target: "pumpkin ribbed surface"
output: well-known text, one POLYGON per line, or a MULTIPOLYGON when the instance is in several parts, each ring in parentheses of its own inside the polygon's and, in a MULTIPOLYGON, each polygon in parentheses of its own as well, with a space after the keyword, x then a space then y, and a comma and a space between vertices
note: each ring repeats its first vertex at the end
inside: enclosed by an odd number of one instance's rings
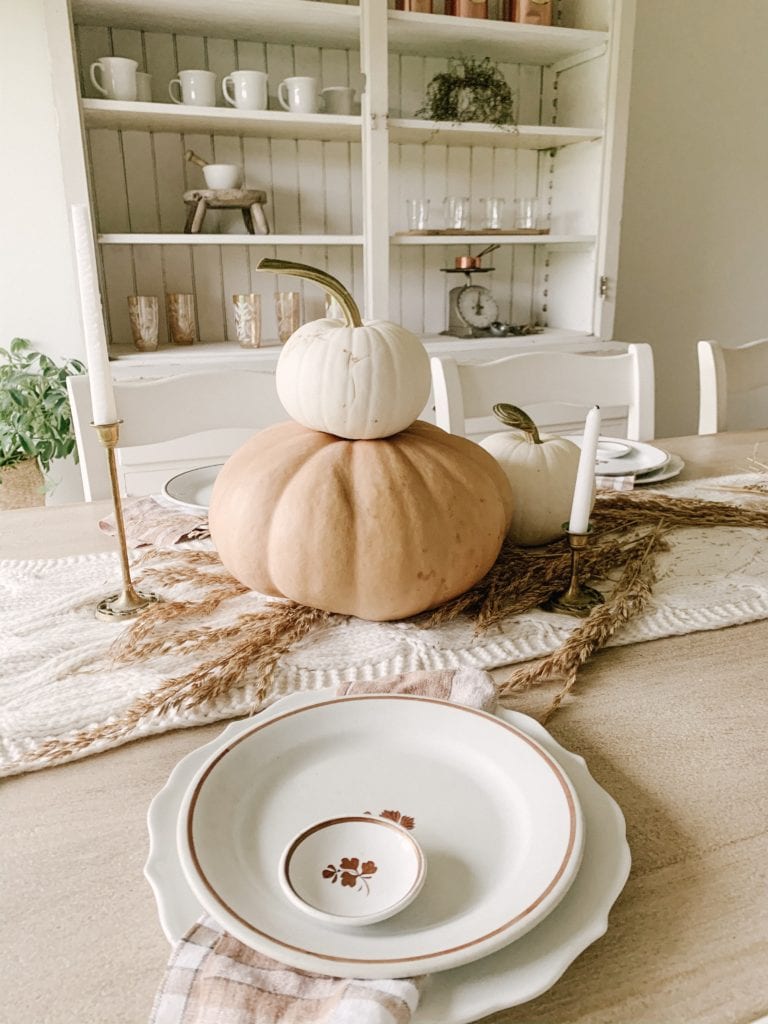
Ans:
POLYGON ((305 426, 347 438, 372 438, 387 437, 405 429, 421 414, 429 396, 430 376, 428 355, 419 339, 404 328, 386 321, 373 321, 361 327, 350 327, 333 320, 320 320, 303 325, 290 338, 280 355, 276 373, 276 387, 282 404, 290 416, 305 426))
POLYGON ((508 481, 494 459, 474 443, 421 421, 391 438, 368 441, 350 441, 308 429, 291 421, 262 430, 229 458, 214 486, 209 515, 211 535, 224 565, 246 586, 269 595, 282 596, 319 609, 380 621, 406 617, 441 604, 465 591, 485 575, 498 555, 511 514, 512 496, 508 481))
POLYGON ((509 529, 509 537, 516 544, 523 546, 535 546, 549 543, 563 536, 563 528, 569 517, 580 454, 578 446, 566 439, 542 434, 540 443, 535 443, 526 435, 512 430, 487 436, 479 444, 495 458, 507 477, 516 497, 515 506, 509 529))

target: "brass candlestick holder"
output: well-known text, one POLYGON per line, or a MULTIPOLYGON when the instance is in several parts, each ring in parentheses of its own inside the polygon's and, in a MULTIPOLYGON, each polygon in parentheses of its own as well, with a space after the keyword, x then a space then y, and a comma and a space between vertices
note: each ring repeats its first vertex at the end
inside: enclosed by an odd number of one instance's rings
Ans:
POLYGON ((589 542, 589 530, 585 533, 574 533, 567 529, 567 524, 563 526, 567 534, 571 552, 571 575, 568 588, 561 593, 553 595, 544 605, 545 610, 557 612, 583 618, 588 616, 594 607, 603 603, 605 599, 600 592, 580 582, 579 577, 579 565, 581 554, 589 542))
POLYGON ((119 425, 121 421, 108 424, 93 424, 101 442, 106 447, 120 553, 123 587, 121 592, 105 598, 98 603, 95 613, 96 618, 113 621, 121 621, 134 618, 149 605, 159 600, 156 594, 139 592, 134 588, 131 578, 121 499, 117 474, 115 450, 119 437, 119 425))

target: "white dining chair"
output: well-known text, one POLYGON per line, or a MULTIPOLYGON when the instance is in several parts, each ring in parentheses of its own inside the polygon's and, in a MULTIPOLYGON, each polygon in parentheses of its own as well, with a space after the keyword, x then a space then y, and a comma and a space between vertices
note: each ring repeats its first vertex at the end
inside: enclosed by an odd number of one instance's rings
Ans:
POLYGON ((768 339, 761 339, 734 347, 725 347, 716 341, 700 340, 697 345, 700 389, 698 434, 709 434, 727 430, 751 429, 768 427, 768 339))
POLYGON ((501 429, 492 412, 493 405, 502 402, 522 407, 544 429, 566 416, 582 424, 587 410, 595 404, 613 411, 618 408, 626 417, 625 437, 643 442, 654 437, 655 402, 653 353, 649 344, 629 344, 625 353, 608 355, 567 353, 554 351, 520 353, 482 364, 459 364, 450 357, 432 357, 431 362, 436 423, 448 432, 475 437, 501 429))
MULTIPOLYGON (((249 371, 212 371, 176 375, 162 378, 114 382, 115 400, 121 424, 117 453, 118 473, 122 494, 139 495, 159 492, 167 479, 175 473, 222 461, 257 430, 288 418, 278 398, 273 373, 249 371)), ((88 375, 78 375, 67 380, 85 498, 89 501, 111 496, 106 454, 92 425, 92 411, 88 375)))

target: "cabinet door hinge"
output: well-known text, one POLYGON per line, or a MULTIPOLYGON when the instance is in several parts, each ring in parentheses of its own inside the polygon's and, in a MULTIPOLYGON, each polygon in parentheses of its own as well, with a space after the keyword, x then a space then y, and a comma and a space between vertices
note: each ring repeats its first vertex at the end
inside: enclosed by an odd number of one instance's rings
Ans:
POLYGON ((608 297, 609 283, 609 279, 607 275, 602 275, 599 280, 599 295, 602 299, 606 299, 608 297))

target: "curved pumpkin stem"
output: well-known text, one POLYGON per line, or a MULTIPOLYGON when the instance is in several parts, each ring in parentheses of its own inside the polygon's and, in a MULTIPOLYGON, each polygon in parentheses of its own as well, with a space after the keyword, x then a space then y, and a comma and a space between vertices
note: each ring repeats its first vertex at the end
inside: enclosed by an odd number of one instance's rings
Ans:
POLYGON ((344 313, 348 327, 359 327, 364 325, 357 305, 354 299, 347 289, 334 277, 321 269, 300 263, 274 258, 262 258, 256 266, 256 270, 267 271, 298 277, 317 283, 334 297, 344 313))
POLYGON ((505 425, 521 430, 526 433, 531 441, 536 444, 542 443, 537 426, 530 416, 521 409, 506 403, 498 403, 493 406, 493 413, 505 425))

